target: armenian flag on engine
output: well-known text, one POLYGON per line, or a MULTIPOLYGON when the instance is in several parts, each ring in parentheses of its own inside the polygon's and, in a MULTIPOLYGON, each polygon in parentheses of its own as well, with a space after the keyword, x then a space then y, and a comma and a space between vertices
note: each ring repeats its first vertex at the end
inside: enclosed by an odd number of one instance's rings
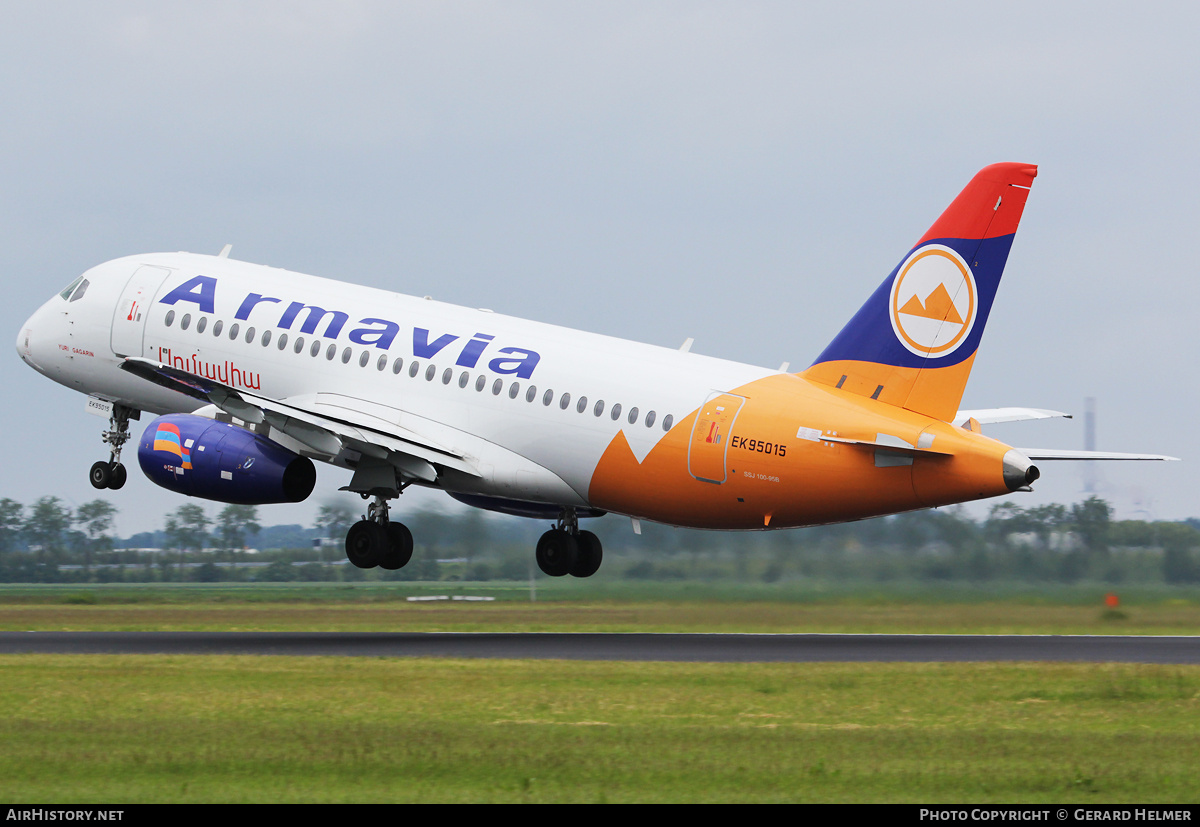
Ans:
POLYGON ((171 423, 161 422, 158 426, 154 437, 153 450, 170 452, 178 456, 181 460, 181 469, 192 469, 189 449, 183 444, 179 428, 171 423))

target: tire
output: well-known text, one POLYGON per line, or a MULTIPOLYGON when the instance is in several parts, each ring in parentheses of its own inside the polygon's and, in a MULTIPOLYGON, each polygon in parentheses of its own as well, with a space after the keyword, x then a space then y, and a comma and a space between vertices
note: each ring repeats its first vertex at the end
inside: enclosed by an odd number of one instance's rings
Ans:
POLYGON ((93 464, 90 470, 89 479, 92 486, 97 489, 108 489, 112 478, 112 472, 110 463, 101 461, 93 464))
POLYGON ((578 557, 578 546, 574 537, 566 532, 559 529, 553 529, 543 534, 539 540, 536 549, 535 558, 539 567, 547 576, 560 577, 570 573, 578 557))
POLYGON ((404 567, 411 559, 413 548, 413 538, 411 532, 407 527, 400 523, 389 522, 386 526, 387 547, 378 565, 385 570, 398 570, 404 567))
POLYGON ((115 463, 111 469, 111 478, 107 487, 112 490, 117 490, 123 487, 127 480, 127 472, 125 467, 119 463, 115 463))
POLYGON ((378 524, 365 520, 360 520, 352 525, 346 536, 345 546, 347 559, 356 567, 366 569, 378 566, 382 559, 387 545, 385 532, 378 524))
POLYGON ((576 538, 578 549, 576 561, 569 573, 575 577, 583 578, 593 576, 598 570, 602 561, 602 545, 600 539, 593 533, 589 531, 580 531, 576 538))

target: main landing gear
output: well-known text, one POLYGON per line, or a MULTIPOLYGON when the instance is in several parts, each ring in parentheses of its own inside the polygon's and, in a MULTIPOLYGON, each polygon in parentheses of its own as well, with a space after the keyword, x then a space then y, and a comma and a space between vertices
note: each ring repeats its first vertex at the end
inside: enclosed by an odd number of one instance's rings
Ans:
POLYGON ((597 572, 602 562, 602 547, 599 538, 592 532, 579 529, 576 511, 572 508, 564 508, 555 526, 540 537, 536 549, 536 560, 539 567, 548 576, 561 577, 569 574, 576 577, 589 577, 597 572))
POLYGON ((403 524, 389 521, 388 516, 389 509, 387 498, 377 494, 369 505, 366 517, 353 524, 347 534, 345 543, 347 558, 355 566, 363 569, 378 567, 388 570, 398 570, 410 561, 413 551, 413 538, 409 529, 403 524))
POLYGON ((108 430, 103 433, 102 440, 111 446, 109 462, 99 461, 94 463, 90 470, 90 482, 95 489, 120 489, 127 482, 127 471, 120 461, 121 448, 129 438, 129 420, 138 418, 139 412, 121 405, 114 404, 108 430))
MULTIPOLYGON (((388 570, 398 570, 410 561, 413 551, 413 537, 407 526, 388 520, 388 498, 381 494, 363 494, 364 498, 373 496, 365 517, 352 525, 346 536, 345 547, 348 561, 361 569, 378 567, 388 570)), ((602 562, 602 547, 600 539, 592 532, 579 529, 577 515, 573 508, 564 508, 554 527, 542 535, 536 546, 536 560, 539 567, 546 575, 557 577, 569 575, 582 578, 591 576, 597 572, 602 562)))

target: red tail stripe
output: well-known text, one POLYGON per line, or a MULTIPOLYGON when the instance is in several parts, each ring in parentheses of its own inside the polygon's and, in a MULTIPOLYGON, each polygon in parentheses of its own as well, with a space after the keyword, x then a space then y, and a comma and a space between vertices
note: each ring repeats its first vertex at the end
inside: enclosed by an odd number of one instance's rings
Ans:
POLYGON ((1019 224, 1030 187, 1037 174, 1037 166, 1023 163, 1000 163, 983 168, 937 220, 916 246, 933 239, 953 238, 964 239, 994 238, 1015 233, 1019 224), (1002 199, 1001 209, 996 210, 995 206, 998 199, 1002 199))

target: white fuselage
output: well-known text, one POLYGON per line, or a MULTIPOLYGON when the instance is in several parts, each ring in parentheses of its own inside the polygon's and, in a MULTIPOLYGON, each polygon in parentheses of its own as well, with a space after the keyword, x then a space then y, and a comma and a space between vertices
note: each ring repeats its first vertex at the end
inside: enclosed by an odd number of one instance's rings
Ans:
MULTIPOLYGON (((640 461, 680 419, 696 409, 712 392, 740 387, 776 371, 390 292, 212 256, 162 253, 116 259, 87 271, 84 295, 52 298, 23 325, 16 347, 24 360, 62 385, 133 408, 158 413, 193 411, 202 404, 118 369, 124 357, 141 357, 207 377, 263 397, 294 402, 312 411, 386 432, 414 432, 463 457, 478 471, 478 476, 447 476, 442 487, 507 498, 568 505, 586 505, 593 470, 620 431, 640 461)), ((330 461, 349 466, 355 457, 342 455, 330 461)))

